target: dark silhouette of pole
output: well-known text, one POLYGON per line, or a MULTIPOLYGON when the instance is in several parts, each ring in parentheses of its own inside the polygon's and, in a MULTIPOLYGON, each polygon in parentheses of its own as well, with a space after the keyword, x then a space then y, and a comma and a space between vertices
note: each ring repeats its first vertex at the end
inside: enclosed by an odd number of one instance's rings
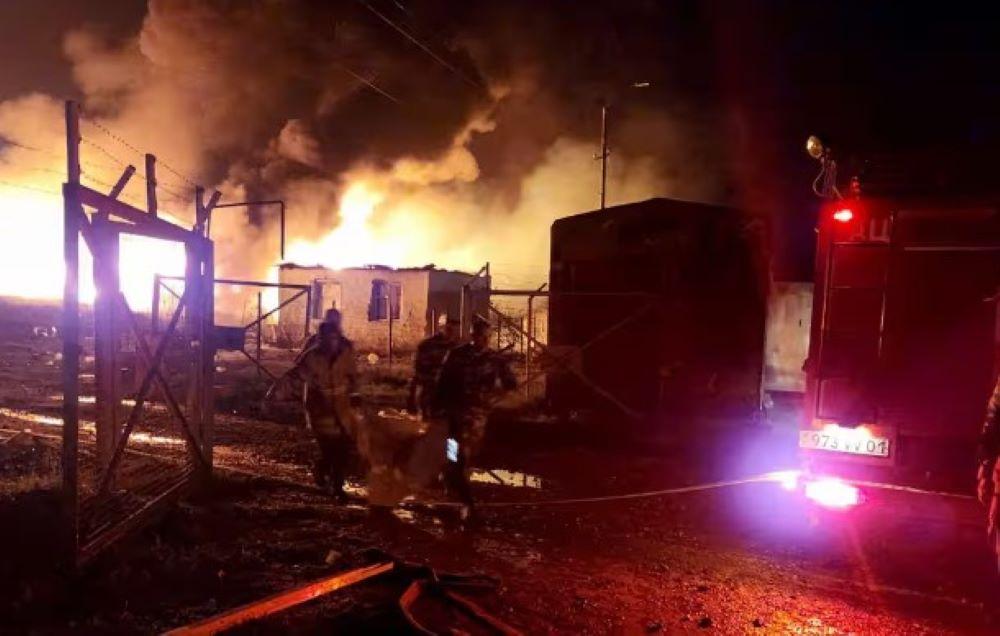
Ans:
POLYGON ((67 164, 67 181, 63 188, 64 210, 64 237, 63 252, 65 267, 62 314, 62 380, 63 402, 62 453, 61 460, 63 493, 65 510, 70 521, 69 538, 74 554, 78 546, 78 518, 79 508, 78 470, 79 386, 80 332, 78 283, 79 277, 79 243, 80 223, 83 211, 76 194, 76 187, 80 185, 81 172, 79 151, 80 135, 78 103, 68 100, 65 105, 67 164))
POLYGON ((263 317, 262 306, 262 292, 257 292, 257 317, 256 340, 256 347, 257 369, 258 377, 262 375, 261 366, 263 317))
POLYGON ((392 298, 393 294, 391 285, 389 287, 389 292, 386 297, 386 304, 388 316, 388 361, 390 368, 393 362, 393 311, 392 298))
MULTIPOLYGON (((602 210, 606 208, 607 190, 607 180, 608 158, 610 154, 609 146, 608 131, 610 107, 608 99, 603 99, 601 107, 601 153, 594 158, 601 160, 600 208, 602 210)), ((630 87, 634 89, 642 89, 650 87, 650 83, 645 81, 635 82, 630 87)))
POLYGON ((155 217, 158 213, 158 205, 156 193, 156 187, 157 183, 155 170, 156 164, 156 157, 149 153, 145 153, 145 160, 146 187, 147 205, 148 214, 155 217))
POLYGON ((605 209, 606 205, 607 179, 607 162, 609 153, 608 144, 608 114, 609 106, 605 101, 602 105, 601 132, 601 151, 600 155, 601 163, 600 209, 605 209))

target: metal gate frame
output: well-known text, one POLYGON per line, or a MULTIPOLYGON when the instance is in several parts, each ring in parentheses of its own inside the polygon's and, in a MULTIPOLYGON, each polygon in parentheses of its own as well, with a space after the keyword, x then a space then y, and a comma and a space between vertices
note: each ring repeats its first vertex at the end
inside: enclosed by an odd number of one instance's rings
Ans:
POLYGON ((653 294, 638 292, 555 292, 545 291, 543 287, 533 290, 483 290, 484 294, 503 296, 518 296, 527 297, 530 304, 536 296, 549 298, 557 296, 626 297, 645 299, 647 302, 629 315, 598 333, 574 350, 574 354, 560 354, 553 350, 552 346, 540 342, 535 336, 490 303, 489 308, 497 317, 499 321, 526 339, 530 349, 537 348, 541 356, 550 361, 551 365, 532 374, 526 374, 525 385, 546 374, 555 368, 570 372, 579 379, 584 386, 613 405, 630 418, 639 421, 644 418, 644 414, 628 405, 612 392, 591 378, 573 363, 575 357, 612 334, 617 332, 648 312, 658 304, 658 297, 653 294))
MULTIPOLYGON (((254 330, 256 339, 255 356, 248 352, 245 345, 237 349, 255 365, 259 373, 265 374, 272 380, 276 380, 277 376, 261 363, 261 358, 263 334, 262 330, 264 321, 301 297, 305 296, 306 309, 304 313, 303 342, 308 341, 310 334, 310 313, 312 305, 312 289, 310 285, 218 278, 213 280, 214 285, 227 285, 263 288, 294 289, 298 291, 267 312, 263 312, 261 293, 258 291, 257 317, 248 324, 230 328, 238 329, 245 333, 250 330, 254 330)), ((159 333, 160 315, 160 289, 165 290, 180 302, 182 296, 165 282, 171 280, 185 281, 184 277, 155 274, 154 278, 153 295, 151 311, 152 329, 154 333, 159 333)))
POLYGON ((212 285, 214 264, 213 243, 205 237, 205 221, 220 195, 216 191, 205 204, 203 187, 195 188, 196 224, 191 230, 157 217, 155 156, 146 154, 147 210, 138 209, 117 199, 136 169, 129 165, 107 196, 81 184, 80 151, 81 138, 78 104, 68 100, 65 107, 67 142, 67 182, 63 185, 65 278, 63 302, 63 407, 62 490, 69 529, 68 536, 73 562, 80 566, 148 520, 198 479, 211 475, 212 457, 214 349, 212 339, 214 308, 212 285), (119 279, 119 239, 122 234, 138 235, 184 244, 186 256, 185 292, 172 317, 167 336, 151 352, 136 316, 121 293, 119 279), (143 407, 155 382, 173 419, 177 422, 192 464, 150 484, 146 497, 134 511, 115 503, 114 484, 133 429, 143 416, 143 407), (81 346, 79 312, 79 240, 82 235, 92 254, 96 297, 94 303, 95 424, 97 445, 97 485, 94 494, 82 501, 79 447, 79 383, 81 346), (190 344, 187 354, 189 375, 186 416, 164 378, 161 365, 169 337, 176 333, 182 312, 187 312, 183 331, 190 344), (123 419, 118 343, 126 329, 136 336, 137 354, 148 367, 131 410, 123 419), (82 521, 91 510, 112 511, 114 517, 87 533, 82 521), (128 325, 119 324, 123 315, 128 325), (89 217, 84 208, 93 208, 89 217))

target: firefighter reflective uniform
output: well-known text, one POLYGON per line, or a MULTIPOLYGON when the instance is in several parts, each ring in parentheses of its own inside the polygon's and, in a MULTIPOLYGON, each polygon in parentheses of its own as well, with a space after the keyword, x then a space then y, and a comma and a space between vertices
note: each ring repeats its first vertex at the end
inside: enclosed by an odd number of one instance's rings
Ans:
POLYGON ((416 352, 414 366, 414 377, 411 387, 410 404, 410 411, 418 411, 426 419, 430 418, 433 398, 437 381, 447 355, 455 346, 455 342, 441 332, 421 341, 418 345, 416 352))
POLYGON ((305 386, 303 398, 308 426, 312 429, 320 449, 320 459, 314 467, 314 476, 318 484, 323 487, 329 486, 335 494, 343 494, 346 467, 358 426, 352 403, 357 399, 357 375, 354 348, 350 340, 339 334, 329 346, 321 341, 316 342, 300 354, 288 376, 296 377, 304 382, 305 386))
POLYGON ((994 535, 1000 527, 1000 464, 997 460, 1000 455, 1000 378, 988 403, 986 416, 979 443, 978 495, 981 502, 989 508, 988 530, 994 535))
POLYGON ((471 461, 480 448, 484 436, 491 400, 498 390, 498 386, 505 390, 516 388, 516 378, 503 357, 487 349, 468 343, 453 349, 446 357, 438 382, 434 403, 434 413, 447 421, 448 430, 446 478, 448 485, 465 505, 471 506, 473 502, 468 477, 471 461))

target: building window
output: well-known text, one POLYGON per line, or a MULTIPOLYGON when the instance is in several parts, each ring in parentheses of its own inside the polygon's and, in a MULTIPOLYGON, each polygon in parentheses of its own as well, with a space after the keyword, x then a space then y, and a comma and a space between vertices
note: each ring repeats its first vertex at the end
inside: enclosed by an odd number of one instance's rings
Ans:
POLYGON ((370 321, 388 320, 390 306, 393 320, 400 320, 401 290, 401 285, 383 280, 377 279, 372 281, 371 292, 368 315, 370 321))

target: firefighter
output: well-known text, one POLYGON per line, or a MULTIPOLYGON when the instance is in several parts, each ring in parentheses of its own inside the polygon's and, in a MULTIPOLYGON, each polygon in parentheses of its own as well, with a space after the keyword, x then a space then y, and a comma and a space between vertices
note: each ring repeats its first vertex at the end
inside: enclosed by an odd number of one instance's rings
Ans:
POLYGON ((443 327, 438 333, 421 341, 417 347, 414 365, 414 375, 410 384, 407 410, 412 413, 419 413, 426 421, 431 415, 431 404, 435 388, 442 366, 447 355, 459 342, 459 320, 449 317, 443 327))
POLYGON ((472 323, 472 340, 451 350, 445 359, 438 382, 433 406, 434 414, 444 419, 448 427, 445 476, 446 486, 463 503, 460 518, 469 521, 473 513, 473 501, 469 479, 472 459, 478 451, 483 439, 490 405, 498 390, 509 391, 516 387, 516 379, 504 357, 489 350, 491 324, 478 316, 472 323))
POLYGON ((361 405, 357 387, 357 373, 353 343, 342 333, 340 312, 334 308, 326 312, 316 337, 310 340, 297 358, 294 365, 279 382, 295 379, 304 383, 303 399, 307 424, 314 433, 321 456, 314 466, 313 473, 316 483, 342 501, 348 499, 344 489, 346 467, 357 432, 356 408, 361 405))
POLYGON ((1000 538, 996 535, 1000 526, 1000 465, 997 460, 1000 455, 1000 380, 999 378, 988 404, 986 416, 979 443, 978 460, 979 458, 977 492, 980 502, 989 508, 988 531, 998 550, 1000 550, 1000 538))

